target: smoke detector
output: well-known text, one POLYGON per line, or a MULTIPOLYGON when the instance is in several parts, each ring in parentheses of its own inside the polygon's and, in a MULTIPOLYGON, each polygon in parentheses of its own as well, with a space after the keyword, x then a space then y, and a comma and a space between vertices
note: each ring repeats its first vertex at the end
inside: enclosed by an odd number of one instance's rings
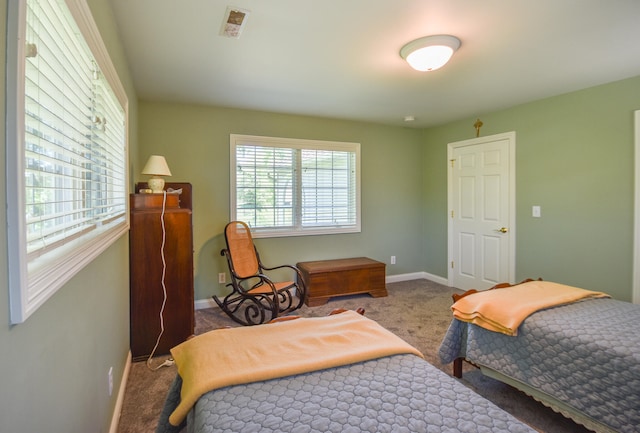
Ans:
POLYGON ((239 38, 246 23, 246 20, 250 12, 249 10, 229 6, 226 11, 221 28, 220 35, 231 38, 239 38))

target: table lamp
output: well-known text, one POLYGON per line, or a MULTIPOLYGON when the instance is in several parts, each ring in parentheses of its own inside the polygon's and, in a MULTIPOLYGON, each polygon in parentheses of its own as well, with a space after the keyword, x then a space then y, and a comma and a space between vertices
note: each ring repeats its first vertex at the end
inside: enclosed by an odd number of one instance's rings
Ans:
POLYGON ((171 173, 164 156, 155 155, 151 155, 148 160, 142 171, 142 174, 151 175, 153 176, 148 180, 148 185, 152 192, 153 193, 163 193, 165 181, 161 176, 171 176, 171 173))

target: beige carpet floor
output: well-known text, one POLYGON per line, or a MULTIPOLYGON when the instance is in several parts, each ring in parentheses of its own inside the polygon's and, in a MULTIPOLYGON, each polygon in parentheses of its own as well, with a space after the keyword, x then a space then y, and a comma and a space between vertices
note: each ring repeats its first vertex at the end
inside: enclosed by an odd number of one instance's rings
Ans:
MULTIPOLYGON (((365 315, 395 333, 420 350, 428 361, 447 373, 451 374, 451 365, 442 365, 437 356, 437 350, 451 320, 451 294, 457 290, 426 280, 425 279, 387 284, 388 297, 372 298, 368 295, 358 295, 334 298, 325 305, 316 307, 303 307, 298 314, 307 317, 322 316, 337 308, 356 309, 362 306, 366 311, 365 315)), ((132 364, 125 394, 118 433, 149 433, 155 430, 167 391, 176 374, 175 367, 164 367, 152 372, 144 361, 132 364)), ((484 376, 476 368, 466 365, 461 382, 540 432, 547 433, 585 433, 589 431, 549 409, 520 392, 495 380, 484 376)), ((225 326, 239 326, 217 308, 196 310, 196 335, 225 326)), ((160 365, 167 356, 152 359, 152 366, 160 365)))

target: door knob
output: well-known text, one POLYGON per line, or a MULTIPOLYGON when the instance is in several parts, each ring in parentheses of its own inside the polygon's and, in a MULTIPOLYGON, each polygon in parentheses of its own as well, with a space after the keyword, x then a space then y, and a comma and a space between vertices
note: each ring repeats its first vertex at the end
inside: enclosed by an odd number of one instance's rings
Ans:
POLYGON ((509 230, 505 227, 503 227, 501 228, 495 231, 497 231, 503 233, 507 233, 508 231, 509 230))

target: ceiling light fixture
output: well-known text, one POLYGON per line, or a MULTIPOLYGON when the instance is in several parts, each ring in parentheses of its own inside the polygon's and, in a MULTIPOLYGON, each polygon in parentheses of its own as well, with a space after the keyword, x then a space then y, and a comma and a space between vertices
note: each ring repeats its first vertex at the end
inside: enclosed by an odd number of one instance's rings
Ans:
POLYGON ((450 35, 433 35, 420 38, 410 42, 403 46, 400 51, 400 56, 408 62, 410 66, 419 71, 433 71, 445 65, 449 60, 455 51, 460 47, 461 43, 459 39, 450 35))

